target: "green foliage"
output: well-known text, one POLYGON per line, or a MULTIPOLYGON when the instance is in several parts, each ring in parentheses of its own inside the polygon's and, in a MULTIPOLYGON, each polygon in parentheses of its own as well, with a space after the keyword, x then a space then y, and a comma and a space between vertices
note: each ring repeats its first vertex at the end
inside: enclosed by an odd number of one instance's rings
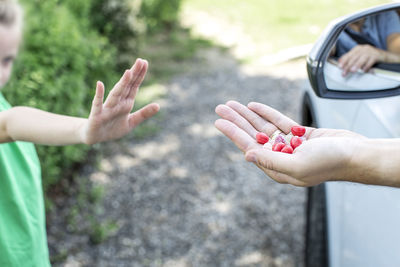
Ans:
POLYGON ((148 31, 153 32, 157 30, 163 29, 168 28, 166 29, 171 29, 176 24, 178 17, 180 9, 181 4, 182 0, 171 0, 167 1, 163 0, 144 0, 141 6, 140 15, 144 20, 147 27, 148 31))
MULTIPOLYGON (((138 37, 138 31, 136 25, 132 24, 131 20, 134 15, 132 9, 128 3, 133 1, 123 1, 101 0, 93 0, 90 8, 88 11, 88 15, 92 27, 98 31, 102 35, 107 37, 113 45, 114 44, 118 49, 119 53, 127 52, 131 48, 130 44, 133 37, 138 37)), ((66 0, 69 1, 74 1, 80 3, 80 0, 66 0)))
POLYGON ((114 221, 110 220, 103 222, 96 221, 96 220, 92 218, 91 221, 90 233, 89 238, 90 236, 90 241, 94 244, 99 244, 106 240, 116 232, 119 228, 118 224, 114 221))
MULTIPOLYGON (((180 0, 169 1, 153 0, 126 0, 122 1, 106 0, 21 0, 25 10, 25 33, 24 44, 19 57, 14 67, 13 78, 4 90, 4 94, 12 105, 24 105, 34 107, 54 113, 83 117, 87 117, 91 106, 91 100, 94 94, 96 80, 102 80, 109 89, 117 80, 121 67, 127 68, 126 62, 133 58, 125 56, 137 52, 135 42, 141 39, 151 30, 171 27, 177 19, 180 0)), ((57 183, 61 178, 71 176, 76 170, 79 164, 85 163, 89 147, 81 145, 57 147, 38 146, 37 150, 41 161, 44 188, 57 183)))
MULTIPOLYGON (((130 63, 132 59, 132 54, 138 55, 141 51, 140 47, 144 45, 148 45, 148 35, 165 30, 170 30, 177 24, 180 7, 182 0, 171 0, 167 1, 159 0, 123 0, 119 1, 111 0, 92 0, 92 4, 89 13, 90 22, 93 28, 97 29, 100 34, 106 36, 112 44, 116 46, 119 51, 117 61, 118 66, 122 70, 123 66, 130 63)), ((70 2, 76 2, 81 3, 77 0, 63 0, 70 2)))

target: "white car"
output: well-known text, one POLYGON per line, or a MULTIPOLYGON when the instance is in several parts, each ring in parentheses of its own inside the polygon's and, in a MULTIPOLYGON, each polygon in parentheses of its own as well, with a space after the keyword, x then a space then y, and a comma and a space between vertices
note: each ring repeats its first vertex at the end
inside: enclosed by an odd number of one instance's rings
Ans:
MULTIPOLYGON (((327 182, 308 189, 306 241, 306 266, 353 267, 400 267, 400 189, 343 182, 327 182)), ((365 10, 337 19, 330 24, 313 47, 307 58, 307 63, 310 85, 304 90, 303 107, 303 125, 327 128, 347 129, 372 138, 400 138, 400 64, 376 64, 369 73, 357 72, 342 78, 341 70, 331 52, 343 30, 354 21, 383 12, 400 10, 400 3, 393 3, 365 10)))

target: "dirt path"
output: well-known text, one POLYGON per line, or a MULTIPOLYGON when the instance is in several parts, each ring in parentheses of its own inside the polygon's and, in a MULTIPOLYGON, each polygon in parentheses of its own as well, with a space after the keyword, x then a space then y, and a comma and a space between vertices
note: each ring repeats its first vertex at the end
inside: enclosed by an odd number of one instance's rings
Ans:
POLYGON ((266 103, 297 119, 300 107, 300 88, 304 86, 306 77, 304 61, 298 61, 263 69, 239 66, 228 54, 212 49, 201 53, 186 72, 176 77, 167 85, 168 93, 162 105, 164 116, 161 131, 153 138, 137 142, 132 142, 123 147, 116 145, 112 154, 102 160, 102 172, 90 174, 92 180, 106 184, 107 192, 104 202, 107 217, 117 221, 120 228, 114 236, 97 246, 91 246, 84 240, 74 244, 80 247, 75 254, 69 255, 63 266, 281 266, 302 266, 305 189, 282 185, 271 180, 251 164, 245 162, 242 153, 213 127, 213 123, 217 117, 214 111, 216 105, 232 99, 245 103, 253 100, 266 103))

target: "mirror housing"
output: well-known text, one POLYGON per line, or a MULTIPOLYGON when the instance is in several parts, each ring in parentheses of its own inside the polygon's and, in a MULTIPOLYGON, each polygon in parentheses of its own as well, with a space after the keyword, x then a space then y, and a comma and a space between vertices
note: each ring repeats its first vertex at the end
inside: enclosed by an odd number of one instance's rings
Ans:
POLYGON ((395 88, 376 90, 359 90, 355 91, 337 90, 333 90, 328 88, 325 80, 324 69, 326 63, 331 49, 335 44, 339 36, 349 23, 351 23, 366 17, 390 10, 400 9, 400 3, 391 3, 367 9, 336 19, 330 23, 318 39, 309 53, 307 57, 307 69, 309 80, 313 89, 317 96, 324 98, 341 99, 364 99, 386 97, 400 95, 400 86, 396 86, 395 88))

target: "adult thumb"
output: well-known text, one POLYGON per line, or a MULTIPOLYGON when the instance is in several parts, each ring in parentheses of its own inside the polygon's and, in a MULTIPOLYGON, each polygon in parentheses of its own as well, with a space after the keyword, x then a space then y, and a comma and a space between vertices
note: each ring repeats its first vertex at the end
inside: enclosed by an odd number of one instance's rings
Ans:
POLYGON ((293 168, 295 159, 295 155, 279 152, 274 151, 262 148, 250 150, 245 154, 245 158, 247 161, 255 163, 267 169, 283 173, 288 173, 293 168))

